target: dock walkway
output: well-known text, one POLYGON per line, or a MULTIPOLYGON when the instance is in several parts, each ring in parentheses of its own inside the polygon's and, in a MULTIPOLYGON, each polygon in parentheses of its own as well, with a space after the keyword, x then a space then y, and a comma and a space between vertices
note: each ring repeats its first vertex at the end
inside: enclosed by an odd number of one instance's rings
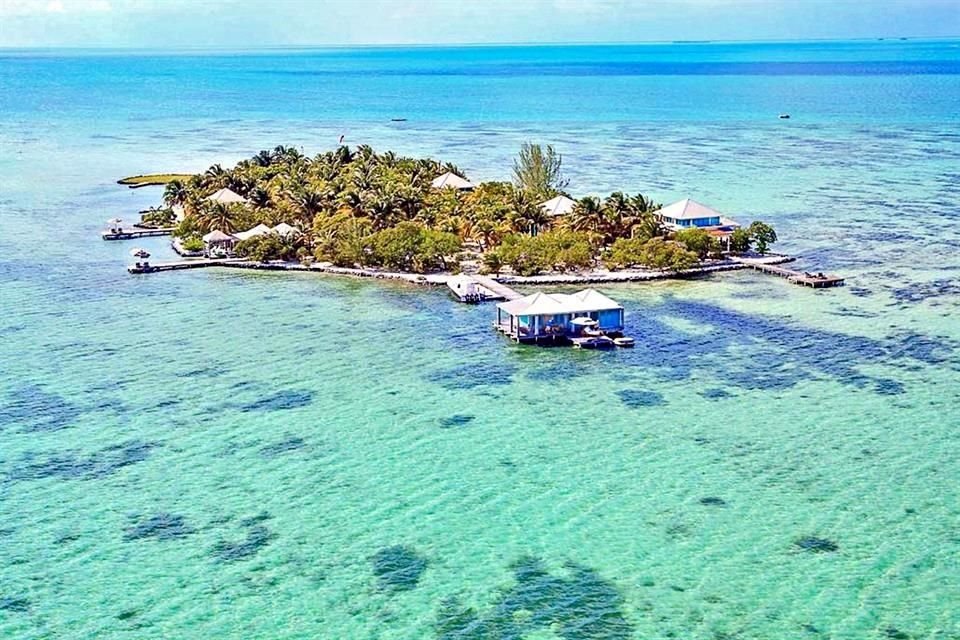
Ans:
POLYGON ((795 284, 817 288, 840 286, 844 285, 844 278, 836 275, 828 274, 814 274, 806 272, 800 272, 777 265, 754 260, 747 258, 731 258, 734 260, 750 268, 766 273, 782 277, 795 284))
POLYGON ((522 295, 508 286, 489 277, 484 275, 475 274, 470 276, 478 285, 492 292, 502 299, 510 301, 522 297, 522 295))
POLYGON ((104 230, 101 234, 102 239, 107 241, 124 240, 146 237, 165 236, 171 235, 174 230, 174 226, 167 228, 158 228, 146 229, 142 228, 124 229, 116 229, 104 230))

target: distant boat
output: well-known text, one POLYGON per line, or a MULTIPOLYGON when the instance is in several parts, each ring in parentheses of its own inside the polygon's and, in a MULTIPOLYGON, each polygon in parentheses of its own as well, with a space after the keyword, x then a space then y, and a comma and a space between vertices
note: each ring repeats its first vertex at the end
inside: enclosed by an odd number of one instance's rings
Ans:
POLYGON ((779 119, 789 119, 791 118, 790 114, 786 113, 784 113, 779 115, 779 119))
POLYGON ((408 120, 405 118, 392 118, 391 121, 394 122, 404 122, 408 120))
POLYGON ((625 336, 620 337, 613 339, 615 345, 619 347, 629 348, 634 346, 635 342, 633 338, 625 336))

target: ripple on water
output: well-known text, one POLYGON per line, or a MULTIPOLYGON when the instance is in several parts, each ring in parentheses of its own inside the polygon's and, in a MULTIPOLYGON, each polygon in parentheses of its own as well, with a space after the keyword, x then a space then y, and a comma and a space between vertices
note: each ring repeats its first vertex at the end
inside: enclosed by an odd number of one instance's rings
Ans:
POLYGON ((291 436, 280 441, 270 444, 264 446, 259 450, 260 454, 266 457, 274 457, 301 449, 306 445, 306 441, 300 437, 291 436))
POLYGON ((660 393, 652 391, 624 389, 618 392, 618 395, 625 406, 635 409, 640 408, 662 406, 666 404, 666 401, 660 393))
POLYGON ((439 427, 443 429, 448 429, 467 426, 475 420, 475 416, 464 414, 455 414, 450 416, 439 419, 439 427))
POLYGON ((76 419, 83 414, 83 410, 57 394, 49 392, 39 385, 27 384, 15 389, 7 394, 6 401, 0 405, 0 430, 5 426, 21 426, 26 432, 47 431, 55 431, 72 426, 76 419))
POLYGON ((0 611, 6 611, 18 613, 23 613, 28 611, 31 605, 30 601, 24 598, 7 596, 3 597, 0 597, 0 611))
POLYGON ((55 477, 67 479, 95 479, 109 476, 123 468, 146 460, 157 444, 143 441, 132 441, 107 447, 88 456, 82 456, 69 452, 51 456, 39 462, 33 462, 31 457, 24 459, 7 474, 8 481, 27 480, 34 480, 55 477))
POLYGON ((469 389, 485 386, 503 386, 511 384, 516 369, 515 365, 487 362, 472 362, 426 374, 427 381, 435 383, 448 390, 469 389))
POLYGON ((241 409, 246 412, 267 411, 280 411, 304 407, 310 405, 313 401, 315 395, 313 391, 307 390, 284 390, 256 400, 248 404, 242 405, 241 409))
POLYGON ((127 528, 123 539, 128 541, 147 538, 155 538, 159 540, 168 540, 182 538, 195 533, 195 529, 187 524, 184 517, 180 515, 167 513, 159 513, 148 517, 127 528))
POLYGON ((494 604, 485 613, 461 607, 455 599, 448 599, 442 603, 437 625, 437 635, 440 640, 478 640, 532 637, 537 631, 553 633, 565 640, 576 640, 587 638, 598 640, 626 640, 632 637, 634 629, 623 612, 624 599, 614 585, 602 578, 591 569, 574 564, 566 565, 567 576, 555 576, 546 571, 541 561, 535 558, 525 558, 514 565, 515 584, 501 592, 494 604))
POLYGON ((378 584, 382 589, 396 591, 410 590, 416 587, 422 574, 427 567, 427 560, 409 547, 400 544, 380 549, 371 558, 373 573, 377 578, 378 584))

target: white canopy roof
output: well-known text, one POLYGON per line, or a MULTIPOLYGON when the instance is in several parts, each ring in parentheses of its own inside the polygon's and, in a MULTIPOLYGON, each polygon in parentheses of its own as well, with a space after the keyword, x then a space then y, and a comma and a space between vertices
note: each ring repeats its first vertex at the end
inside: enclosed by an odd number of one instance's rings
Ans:
POLYGON ((577 299, 586 310, 593 311, 621 309, 622 305, 601 293, 593 289, 587 289, 573 294, 570 297, 577 299))
POLYGON ((654 213, 660 216, 678 220, 696 219, 705 218, 712 218, 722 216, 719 212, 707 206, 690 199, 685 199, 664 207, 654 213))
POLYGON ((235 203, 246 203, 247 200, 235 192, 227 188, 222 188, 207 197, 207 200, 215 201, 226 204, 235 203))
POLYGON ((497 304, 498 308, 511 315, 554 315, 622 309, 621 305, 604 295, 592 289, 588 289, 573 294, 551 293, 550 294, 539 292, 510 301, 497 304))
POLYGON ((547 214, 551 216, 560 216, 565 215, 571 212, 576 204, 576 201, 564 195, 559 195, 539 205, 547 214))
POLYGON ((237 239, 244 240, 257 236, 271 233, 271 228, 262 223, 246 231, 236 233, 235 235, 237 239))
POLYGON ((211 243, 219 243, 231 241, 235 241, 236 237, 225 233, 219 230, 215 230, 208 233, 202 237, 203 242, 208 244, 211 243))
POLYGON ((272 228, 272 231, 276 233, 281 236, 285 237, 294 234, 299 234, 300 230, 296 227, 290 225, 286 223, 280 223, 272 228))
POLYGON ((431 184, 433 188, 452 188, 460 190, 472 189, 475 185, 462 177, 451 172, 447 172, 433 180, 431 184))

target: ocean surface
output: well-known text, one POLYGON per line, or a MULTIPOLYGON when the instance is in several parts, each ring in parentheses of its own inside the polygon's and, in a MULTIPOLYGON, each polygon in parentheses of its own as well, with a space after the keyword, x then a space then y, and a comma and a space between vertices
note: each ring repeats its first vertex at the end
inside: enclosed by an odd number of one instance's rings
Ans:
MULTIPOLYGON (((696 639, 960 639, 960 41, 891 41, 550 47, 385 48, 206 53, 7 51, 0 54, 0 635, 4 638, 696 639), (797 267, 846 275, 845 288, 813 292, 760 274, 736 273, 689 281, 603 287, 624 305, 637 349, 603 353, 515 346, 491 330, 493 307, 457 305, 442 291, 324 276, 206 270, 134 277, 125 272, 132 243, 100 241, 105 221, 159 203, 161 190, 120 188, 117 178, 145 171, 202 171, 283 143, 314 153, 334 147, 341 134, 347 143, 453 160, 474 180, 509 179, 512 158, 524 140, 556 145, 575 196, 637 190, 662 202, 694 197, 743 222, 763 218, 779 230, 778 250, 802 256, 797 267)), ((172 255, 164 237, 140 241, 158 260, 172 255)))

